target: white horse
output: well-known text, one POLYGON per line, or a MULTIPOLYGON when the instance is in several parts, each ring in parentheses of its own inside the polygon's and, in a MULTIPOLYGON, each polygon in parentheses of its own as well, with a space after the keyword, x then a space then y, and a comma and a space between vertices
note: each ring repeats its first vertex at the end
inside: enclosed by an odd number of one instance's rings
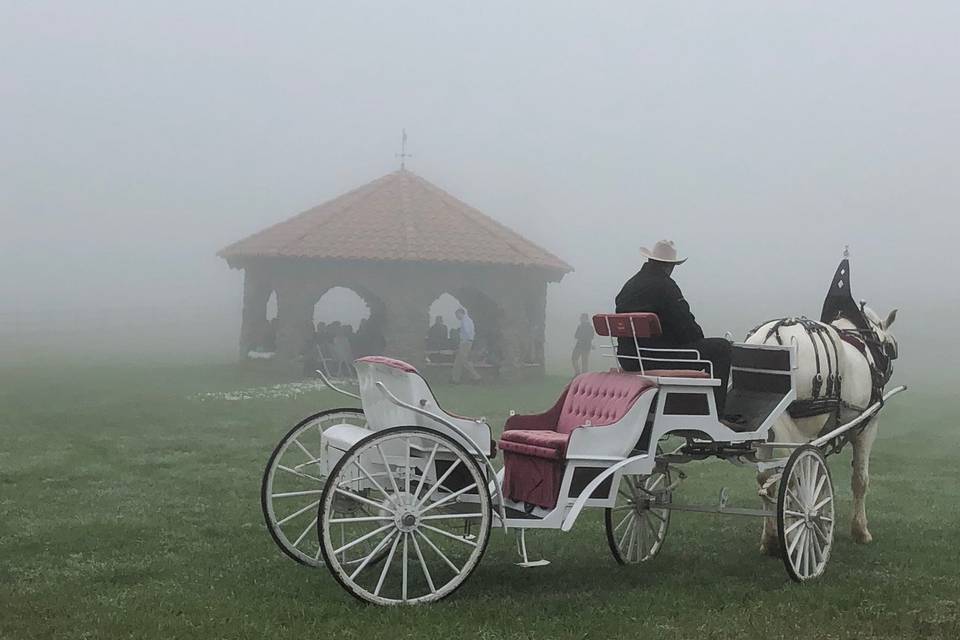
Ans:
MULTIPOLYGON (((749 344, 789 344, 796 342, 798 349, 797 391, 799 404, 815 397, 814 386, 819 387, 819 396, 823 397, 839 382, 845 422, 857 408, 864 409, 872 403, 874 381, 871 372, 874 360, 869 349, 856 346, 858 333, 847 333, 847 341, 840 334, 848 331, 857 332, 857 327, 847 319, 840 319, 828 325, 807 320, 787 319, 769 321, 757 329, 745 340, 749 344), (804 324, 814 329, 814 336, 804 324)), ((876 414, 860 429, 854 429, 850 439, 853 448, 852 473, 853 513, 850 534, 857 543, 868 543, 873 539, 867 525, 865 498, 869 483, 869 456, 878 430, 878 419, 876 414)), ((813 415, 793 418, 786 412, 775 424, 772 430, 775 442, 806 442, 818 438, 830 418, 830 414, 813 415)), ((860 308, 881 349, 896 356, 896 341, 889 329, 896 317, 896 308, 883 320, 861 301, 860 308)), ((761 552, 771 555, 780 555, 775 522, 769 517, 765 522, 761 543, 761 552)), ((776 496, 769 472, 758 475, 761 495, 776 496)))

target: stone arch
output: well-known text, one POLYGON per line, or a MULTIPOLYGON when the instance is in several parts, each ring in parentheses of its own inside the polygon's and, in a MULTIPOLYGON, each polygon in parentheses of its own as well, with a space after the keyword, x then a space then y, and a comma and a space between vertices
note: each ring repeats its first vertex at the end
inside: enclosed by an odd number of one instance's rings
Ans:
POLYGON ((482 366, 498 371, 504 361, 504 341, 502 328, 503 312, 495 300, 476 287, 470 285, 446 288, 429 304, 427 318, 428 326, 424 328, 424 338, 430 338, 430 326, 438 314, 443 316, 449 332, 448 344, 443 348, 431 340, 425 340, 428 363, 446 366, 452 364, 454 356, 452 352, 456 349, 459 342, 459 322, 455 317, 455 311, 460 307, 464 308, 474 322, 476 333, 473 349, 473 358, 482 366))
POLYGON ((455 296, 448 292, 443 292, 431 303, 428 312, 431 324, 437 316, 441 316, 445 322, 447 326, 454 326, 455 320, 455 311, 464 304, 455 296))
POLYGON ((351 283, 330 286, 318 292, 312 306, 312 324, 311 329, 316 331, 316 339, 323 350, 336 334, 341 334, 348 338, 352 358, 370 355, 383 355, 386 346, 385 341, 387 310, 386 303, 368 289, 351 283))
POLYGON ((328 289, 314 301, 312 319, 314 324, 337 322, 350 325, 355 329, 359 326, 360 322, 368 319, 372 313, 370 305, 365 298, 351 288, 342 286, 335 286, 328 289))

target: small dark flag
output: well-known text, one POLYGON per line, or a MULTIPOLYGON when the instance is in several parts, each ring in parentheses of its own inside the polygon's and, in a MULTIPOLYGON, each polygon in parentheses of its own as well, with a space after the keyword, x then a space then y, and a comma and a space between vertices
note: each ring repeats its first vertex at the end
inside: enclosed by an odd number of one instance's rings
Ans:
POLYGON ((840 318, 844 318, 850 321, 859 328, 863 329, 867 328, 862 312, 852 296, 850 281, 850 265, 848 255, 845 250, 844 256, 836 270, 827 295, 824 301, 821 314, 821 322, 830 323, 840 318))

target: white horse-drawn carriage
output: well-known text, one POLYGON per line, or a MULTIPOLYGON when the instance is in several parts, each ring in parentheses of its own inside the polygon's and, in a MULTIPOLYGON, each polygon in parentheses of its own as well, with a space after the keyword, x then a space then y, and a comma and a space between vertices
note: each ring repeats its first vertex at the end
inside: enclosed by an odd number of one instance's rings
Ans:
MULTIPOLYGON (((604 509, 607 542, 617 563, 636 564, 656 556, 665 540, 672 510, 759 517, 776 523, 777 546, 790 578, 800 582, 821 576, 831 552, 835 526, 834 486, 824 456, 861 429, 902 386, 881 395, 845 423, 830 422, 813 441, 777 442, 771 429, 797 398, 800 342, 792 335, 785 344, 732 344, 731 384, 725 414, 737 414, 735 422, 718 417, 713 390, 721 382, 713 376, 712 365, 695 351, 662 353, 637 346, 640 372, 585 373, 573 379, 550 410, 536 415, 510 415, 498 443, 486 419, 459 416, 441 409, 426 380, 408 363, 378 356, 358 359, 359 397, 363 409, 334 409, 311 416, 291 430, 274 451, 263 478, 262 505, 271 535, 285 553, 305 565, 325 565, 344 588, 360 599, 379 604, 432 602, 453 593, 480 563, 493 527, 516 532, 521 567, 546 563, 527 558, 526 529, 571 529, 585 508, 604 509), (678 465, 712 457, 755 468, 766 481, 762 508, 731 507, 722 491, 719 505, 689 505, 673 501, 684 474, 678 465), (492 465, 498 451, 504 455, 502 469, 492 465)), ((659 319, 653 313, 594 315, 595 330, 612 341, 649 338, 660 333, 659 319)), ((840 366, 833 375, 839 399, 840 366)))

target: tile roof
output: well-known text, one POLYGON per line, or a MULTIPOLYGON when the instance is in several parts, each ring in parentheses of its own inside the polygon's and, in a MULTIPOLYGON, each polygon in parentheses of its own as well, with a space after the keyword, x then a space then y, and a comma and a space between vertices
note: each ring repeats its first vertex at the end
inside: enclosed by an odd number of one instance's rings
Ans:
POLYGON ((252 235, 221 250, 218 254, 232 263, 236 258, 268 256, 298 258, 487 264, 543 267, 563 274, 573 269, 564 261, 410 171, 399 170, 252 235))

